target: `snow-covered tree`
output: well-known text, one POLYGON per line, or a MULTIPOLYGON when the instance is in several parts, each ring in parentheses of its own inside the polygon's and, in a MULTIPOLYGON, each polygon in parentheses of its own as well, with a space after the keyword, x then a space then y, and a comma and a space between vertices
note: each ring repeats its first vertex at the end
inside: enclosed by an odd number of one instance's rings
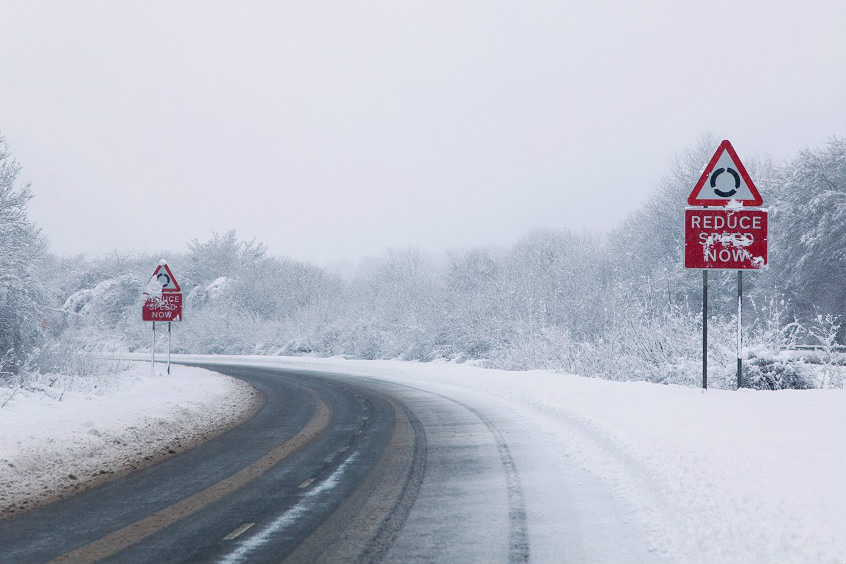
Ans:
POLYGON ((513 322, 510 318, 507 293, 504 288, 503 258, 490 249, 476 248, 465 252, 452 254, 445 276, 445 317, 443 330, 449 347, 446 354, 450 357, 474 359, 485 358, 494 350, 501 348, 512 339, 513 322))
POLYGON ((232 229, 221 235, 215 231, 211 239, 202 243, 195 239, 188 244, 189 250, 187 259, 184 279, 186 287, 203 286, 221 277, 234 278, 242 277, 260 263, 266 259, 266 248, 263 244, 252 241, 242 241, 238 239, 236 230, 232 229))
POLYGON ((430 260, 418 247, 390 248, 379 264, 367 275, 353 283, 348 293, 350 300, 344 309, 347 320, 355 329, 351 343, 367 351, 366 355, 378 358, 389 358, 396 357, 418 360, 431 358, 442 331, 442 305, 439 273, 430 260), (363 326, 369 328, 370 336, 361 335, 358 329, 363 326))
POLYGON ((772 257, 768 274, 774 286, 778 288, 789 298, 795 316, 801 320, 812 322, 820 313, 846 317, 846 139, 834 138, 824 147, 814 150, 806 150, 780 170, 777 176, 775 204, 772 208, 770 241, 772 257))
POLYGON ((339 291, 339 282, 321 269, 313 265, 291 259, 271 257, 256 263, 241 276, 237 277, 236 290, 236 303, 245 310, 253 313, 264 319, 284 319, 289 318, 314 302, 339 291))
POLYGON ((0 366, 0 372, 16 372, 41 337, 44 312, 43 289, 36 273, 38 263, 43 254, 44 245, 39 231, 27 218, 26 209, 32 195, 29 184, 19 185, 15 183, 21 167, 10 155, 4 139, 0 136, 0 266, 0 366))

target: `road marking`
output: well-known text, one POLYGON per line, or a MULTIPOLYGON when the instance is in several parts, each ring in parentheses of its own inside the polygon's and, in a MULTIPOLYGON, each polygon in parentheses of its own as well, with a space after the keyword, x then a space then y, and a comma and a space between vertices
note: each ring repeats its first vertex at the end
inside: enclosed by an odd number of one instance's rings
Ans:
POLYGON ((231 532, 222 539, 225 541, 234 540, 244 533, 256 524, 254 523, 245 523, 240 526, 231 532))
POLYGON ((306 488, 314 482, 315 478, 309 478, 301 483, 297 488, 302 489, 306 488))
POLYGON ((95 563, 110 557, 177 522, 195 513, 239 489, 259 477, 293 453, 316 438, 328 427, 331 416, 329 408, 316 394, 312 393, 317 405, 314 415, 305 427, 295 436, 253 463, 219 482, 203 490, 77 549, 59 556, 52 560, 47 564, 76 564, 95 563))
POLYGON ((285 511, 251 537, 245 539, 240 543, 228 554, 218 560, 216 564, 240 564, 246 561, 252 553, 263 546, 290 525, 294 523, 313 508, 313 499, 335 487, 340 481, 347 467, 353 463, 358 456, 354 453, 335 469, 335 471, 315 488, 309 492, 305 493, 302 498, 296 505, 285 511))

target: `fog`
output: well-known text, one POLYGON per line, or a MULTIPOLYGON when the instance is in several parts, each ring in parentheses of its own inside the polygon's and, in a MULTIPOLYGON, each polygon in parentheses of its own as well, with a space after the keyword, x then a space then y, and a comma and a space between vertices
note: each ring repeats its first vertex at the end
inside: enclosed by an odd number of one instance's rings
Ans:
POLYGON ((704 135, 730 139, 745 163, 772 158, 777 164, 846 130, 846 51, 842 31, 846 5, 836 1, 679 3, 665 0, 649 3, 370 2, 365 4, 253 2, 248 5, 211 2, 120 4, 105 2, 6 3, 0 26, 0 129, 34 194, 29 213, 57 254, 183 250, 189 241, 234 228, 242 238, 263 241, 272 253, 324 264, 382 254, 386 248, 413 245, 435 252, 481 245, 510 245, 533 228, 608 231, 646 200, 678 155, 704 135))

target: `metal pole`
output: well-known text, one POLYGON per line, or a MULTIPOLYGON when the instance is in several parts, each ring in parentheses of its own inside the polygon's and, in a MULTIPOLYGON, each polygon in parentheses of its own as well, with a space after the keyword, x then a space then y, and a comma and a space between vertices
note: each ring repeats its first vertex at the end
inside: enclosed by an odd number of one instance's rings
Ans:
POLYGON ((703 313, 703 332, 702 371, 702 384, 703 390, 707 390, 707 347, 708 325, 708 271, 703 269, 703 305, 702 309, 703 313))
POLYGON ((168 344, 167 367, 167 374, 170 375, 171 365, 171 322, 168 322, 168 344))
POLYGON ((738 270, 737 273, 737 389, 742 388, 742 271, 738 270))
POLYGON ((152 322, 152 345, 151 368, 151 376, 155 376, 155 368, 154 370, 155 362, 156 336, 155 329, 155 322, 152 322))

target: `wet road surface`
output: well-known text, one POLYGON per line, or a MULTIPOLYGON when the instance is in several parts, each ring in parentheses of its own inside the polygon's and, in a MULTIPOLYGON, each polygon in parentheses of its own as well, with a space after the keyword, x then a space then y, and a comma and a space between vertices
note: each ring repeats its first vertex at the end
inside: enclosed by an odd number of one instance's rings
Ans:
POLYGON ((530 548, 520 476, 505 440, 493 422, 471 407, 446 397, 412 387, 363 378, 273 368, 204 364, 200 365, 248 381, 266 400, 256 415, 242 425, 194 449, 84 493, 0 522, 0 551, 4 562, 213 562, 217 563, 308 562, 527 562, 530 548))

